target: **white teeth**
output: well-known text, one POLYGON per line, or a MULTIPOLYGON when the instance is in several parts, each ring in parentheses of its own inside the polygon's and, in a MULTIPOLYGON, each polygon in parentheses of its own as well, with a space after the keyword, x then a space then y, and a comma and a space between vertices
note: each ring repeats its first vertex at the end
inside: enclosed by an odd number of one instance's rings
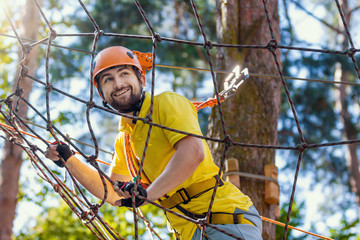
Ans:
POLYGON ((124 93, 128 91, 128 89, 126 89, 118 93, 114 94, 114 96, 118 96, 123 94, 124 93))

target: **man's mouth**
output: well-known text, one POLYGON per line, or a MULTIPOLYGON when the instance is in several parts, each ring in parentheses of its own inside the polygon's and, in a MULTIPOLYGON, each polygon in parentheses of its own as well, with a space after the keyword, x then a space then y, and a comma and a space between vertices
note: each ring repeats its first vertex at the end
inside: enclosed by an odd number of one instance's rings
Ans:
POLYGON ((116 97, 120 96, 124 94, 130 90, 131 89, 127 88, 125 89, 124 89, 115 93, 115 94, 112 95, 116 97))

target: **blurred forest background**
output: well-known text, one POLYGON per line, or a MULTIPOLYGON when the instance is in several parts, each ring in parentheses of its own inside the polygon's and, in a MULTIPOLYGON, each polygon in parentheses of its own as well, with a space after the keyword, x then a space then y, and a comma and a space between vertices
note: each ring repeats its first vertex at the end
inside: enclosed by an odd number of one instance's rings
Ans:
MULTIPOLYGON (((307 49, 303 51, 284 48, 279 50, 284 75, 307 143, 324 143, 358 139, 360 111, 359 101, 360 81, 354 66, 358 67, 359 58, 357 54, 330 54, 308 49, 321 49, 343 52, 351 47, 335 1, 284 0, 280 1, 269 1, 269 9, 279 16, 280 22, 272 22, 279 27, 281 36, 277 44, 307 49), (354 56, 355 64, 348 56, 354 56)), ((349 144, 307 149, 303 156, 290 225, 336 239, 359 239, 360 180, 357 144, 349 144)), ((18 156, 23 160, 16 166, 20 169, 14 179, 18 179, 18 192, 16 184, 9 186, 8 178, 3 174, 10 174, 15 167, 5 164, 10 143, 1 138, 0 145, 5 150, 1 153, 0 203, 6 203, 4 186, 14 187, 17 199, 15 220, 5 219, 12 230, 12 239, 76 239, 80 238, 97 239, 82 224, 48 184, 36 175, 26 155, 19 151, 18 156)), ((175 91, 194 101, 205 100, 215 94, 211 74, 203 69, 209 69, 206 54, 201 47, 167 41, 158 42, 156 54, 156 77, 155 92, 175 91)), ((89 87, 91 52, 93 36, 62 36, 54 39, 50 54, 49 66, 50 80, 53 86, 82 99, 89 99, 89 87)), ((140 2, 155 30, 160 36, 202 43, 203 39, 192 11, 191 2, 158 0, 140 2)), ((149 36, 149 31, 134 2, 126 0, 86 0, 84 4, 104 32, 149 36)), ((95 32, 92 24, 78 2, 67 0, 61 1, 43 0, 39 2, 44 13, 57 33, 66 34, 95 32)), ((53 124, 75 139, 93 145, 85 119, 86 106, 55 92, 50 93, 53 124)), ((4 99, 14 91, 14 80, 18 75, 19 45, 11 26, 4 14, 0 14, 0 99, 4 99)), ((25 1, 1 1, 3 8, 8 14, 25 41, 37 41, 49 35, 49 29, 31 0, 25 1)), ((299 151, 277 150, 273 153, 275 163, 279 169, 280 209, 279 221, 285 222, 299 151)), ((98 158, 110 162, 114 139, 116 135, 118 118, 108 113, 94 109, 91 113, 92 125, 102 150, 98 158)), ((283 88, 281 88, 281 100, 275 145, 294 146, 300 143, 298 131, 283 88)), ((222 1, 198 0, 196 4, 208 39, 214 43, 218 42, 219 26, 217 15, 222 1)), ((132 240, 134 233, 132 213, 120 208, 105 206, 101 208, 102 216, 123 236, 132 240)), ((360 45, 360 33, 356 26, 360 23, 360 2, 353 0, 344 0, 340 2, 355 48, 360 45)), ((112 45, 123 45, 142 52, 152 52, 152 44, 150 39, 105 36, 99 39, 97 50, 112 45)), ((152 206, 146 206, 142 210, 164 240, 170 238, 163 212, 152 206)), ((37 79, 45 79, 45 56, 47 47, 45 42, 32 51, 33 58, 29 63, 37 79)), ((30 101, 42 114, 46 112, 44 87, 31 81, 27 86, 30 101)), ((281 81, 276 71, 271 76, 260 68, 250 68, 254 64, 244 61, 241 66, 249 68, 250 79, 261 78, 265 81, 281 81)), ((34 111, 22 109, 25 118, 29 120, 40 135, 51 138, 46 129, 39 128, 45 124, 34 111)), ((214 135, 214 129, 208 129, 211 108, 199 111, 199 120, 204 134, 214 135)), ((290 229, 288 239, 313 239, 305 234, 290 229)), ((282 239, 283 227, 276 227, 276 236, 268 239, 282 239)), ((78 147, 90 154, 94 149, 79 142, 78 147)), ((142 224, 140 228, 141 239, 150 239, 142 224)), ((210 49, 213 63, 217 60, 217 47, 210 49)), ((63 174, 57 167, 48 161, 51 169, 59 176, 63 174)), ((230 72, 232 68, 224 69, 215 64, 215 70, 230 72)), ((249 1, 239 1, 238 6, 246 8, 249 1)), ((147 76, 147 90, 150 90, 151 72, 147 76)), ((266 45, 270 39, 259 39, 258 44, 266 45)), ((257 58, 261 59, 265 50, 258 50, 257 58)), ((216 79, 223 79, 226 75, 217 72, 216 79)), ((251 32, 238 31, 240 35, 250 36, 251 32)), ((95 94, 95 103, 100 104, 100 98, 95 94)), ((263 4, 258 0, 259 9, 263 12, 263 4)), ((257 122, 260 127, 267 122, 257 122)), ((240 125, 233 116, 235 125, 240 125)), ((103 165, 103 170, 107 172, 107 166, 103 165)), ((242 95, 240 87, 237 94, 242 95)), ((225 101, 235 101, 231 98, 225 101)))

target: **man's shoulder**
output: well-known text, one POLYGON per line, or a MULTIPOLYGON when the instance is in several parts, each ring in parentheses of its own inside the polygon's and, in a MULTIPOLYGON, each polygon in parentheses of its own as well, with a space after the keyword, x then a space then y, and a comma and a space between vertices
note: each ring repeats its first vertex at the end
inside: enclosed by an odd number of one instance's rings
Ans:
POLYGON ((183 96, 175 92, 170 91, 166 91, 164 92, 163 92, 157 95, 157 97, 182 97, 183 99, 183 96))
POLYGON ((189 102, 189 100, 185 97, 177 93, 169 91, 165 91, 167 92, 163 92, 157 95, 156 97, 159 102, 163 101, 172 102, 181 101, 185 101, 189 102))

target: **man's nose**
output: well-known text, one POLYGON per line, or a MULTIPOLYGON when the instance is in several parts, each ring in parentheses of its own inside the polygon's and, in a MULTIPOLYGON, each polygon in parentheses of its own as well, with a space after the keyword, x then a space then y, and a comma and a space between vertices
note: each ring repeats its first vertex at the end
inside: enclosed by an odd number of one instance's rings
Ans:
POLYGON ((114 87, 117 88, 121 88, 124 84, 124 83, 119 76, 115 76, 114 81, 114 87))

